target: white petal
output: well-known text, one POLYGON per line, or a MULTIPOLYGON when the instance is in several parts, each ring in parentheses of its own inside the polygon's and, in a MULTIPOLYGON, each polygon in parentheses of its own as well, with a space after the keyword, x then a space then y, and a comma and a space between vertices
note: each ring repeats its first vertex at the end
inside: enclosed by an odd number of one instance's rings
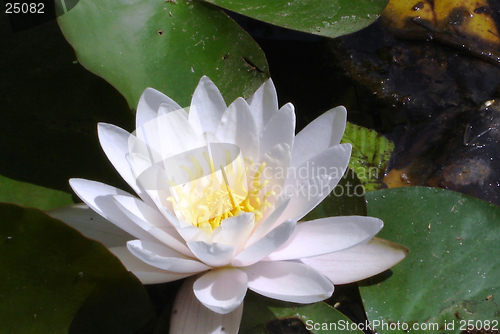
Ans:
POLYGON ((250 106, 253 115, 259 132, 262 130, 274 114, 278 109, 278 100, 276 90, 273 83, 271 79, 262 84, 259 88, 247 101, 250 106))
POLYGON ((383 222, 379 219, 370 217, 358 216, 347 216, 343 217, 331 217, 298 223, 296 229, 287 242, 265 259, 273 261, 280 260, 288 260, 321 255, 338 251, 352 247, 369 240, 380 231, 383 226, 383 222))
POLYGON ((146 192, 153 203, 148 205, 154 206, 162 213, 166 211, 173 212, 172 204, 167 200, 171 195, 170 189, 168 186, 168 176, 164 168, 162 163, 153 164, 151 159, 141 154, 130 153, 129 160, 137 179, 137 181, 146 192))
POLYGON ((111 124, 99 123, 98 126, 98 135, 101 146, 107 157, 121 176, 142 199, 147 202, 151 203, 149 197, 141 186, 137 182, 127 158, 129 151, 129 140, 132 135, 120 128, 111 124))
POLYGON ((127 196, 121 196, 119 195, 114 198, 124 213, 140 227, 153 236, 159 241, 169 247, 187 256, 194 256, 187 247, 184 241, 179 234, 176 229, 160 212, 141 201, 135 198, 127 196))
POLYGON ((162 93, 149 87, 144 92, 139 102, 136 118, 136 130, 134 133, 141 142, 147 144, 149 153, 152 163, 155 163, 162 160, 162 158, 159 153, 161 152, 161 142, 160 137, 161 129, 159 129, 157 120, 159 115, 159 110, 162 105, 166 108, 172 110, 182 109, 177 103, 162 93))
POLYGON ((284 261, 276 262, 260 262, 248 267, 240 268, 248 274, 248 287, 253 291, 270 298, 286 301, 300 303, 314 303, 328 298, 332 295, 334 288, 333 284, 325 277, 314 269, 301 263, 284 261))
POLYGON ((282 245, 291 235, 296 225, 296 221, 291 220, 287 220, 275 228, 258 241, 247 247, 234 258, 231 263, 233 266, 242 267, 251 265, 259 261, 267 256, 282 245))
POLYGON ((343 106, 339 106, 326 112, 307 125, 295 138, 294 146, 292 152, 292 166, 298 167, 311 158, 325 150, 340 143, 340 141, 344 133, 346 124, 347 112, 343 106))
MULTIPOLYGON (((156 138, 153 142, 149 141, 148 135, 151 135, 151 132, 157 132, 157 122, 153 121, 140 128, 128 137, 128 150, 126 158, 136 180, 145 170, 152 166, 160 163, 163 159, 160 152, 161 148, 160 141, 158 133, 155 134, 156 138), (148 131, 150 128, 154 128, 154 131, 148 131)), ((140 179, 136 181, 140 184, 140 179)))
POLYGON ((285 143, 291 148, 293 144, 295 136, 295 131, 296 119, 293 105, 291 103, 287 103, 278 111, 271 118, 260 135, 260 144, 259 153, 261 157, 264 154, 274 146, 281 143, 285 143))
POLYGON ((299 220, 326 198, 337 184, 345 172, 347 168, 351 152, 351 144, 341 144, 329 148, 307 161, 298 168, 291 168, 289 171, 283 194, 292 198, 290 203, 283 214, 281 219, 287 218, 299 220))
POLYGON ((158 111, 158 117, 162 116, 174 111, 182 115, 186 120, 188 119, 188 115, 187 111, 183 108, 178 107, 178 105, 177 104, 173 105, 164 103, 162 103, 159 108, 158 111))
MULTIPOLYGON (((198 111, 194 105, 191 105, 189 109, 188 121, 195 133, 199 135, 199 136, 203 135, 204 132, 199 118, 198 111)), ((208 133, 212 134, 212 131, 208 133)))
POLYGON ((212 242, 232 246, 236 246, 238 252, 242 248, 248 239, 254 227, 254 221, 255 215, 252 213, 243 212, 237 216, 228 218, 223 220, 220 226, 215 229, 211 234, 212 242))
POLYGON ((176 216, 169 212, 164 212, 164 214, 171 223, 176 227, 178 232, 185 241, 186 243, 191 242, 200 241, 209 242, 210 239, 208 235, 199 228, 189 223, 179 220, 176 216))
MULTIPOLYGON (((287 172, 290 162, 290 147, 284 143, 276 145, 265 154, 263 156, 259 163, 251 166, 247 173, 249 182, 251 182, 255 179, 255 175, 259 172, 261 165, 265 163, 265 166, 260 177, 260 182, 268 181, 268 184, 263 187, 260 191, 261 199, 263 198, 265 194, 268 194, 267 200, 272 206, 275 202, 276 198, 282 194, 287 178, 287 172)), ((270 212, 268 209, 261 219, 266 219, 270 212)))
POLYGON ((191 150, 202 146, 205 144, 201 137, 197 134, 185 117, 183 110, 177 110, 159 116, 155 121, 158 122, 159 136, 161 144, 161 153, 163 160, 170 155, 176 154, 191 150))
POLYGON ((406 257, 409 251, 406 247, 387 240, 377 238, 373 238, 370 242, 337 252, 316 257, 312 257, 301 259, 302 262, 318 270, 335 284, 345 284, 355 282, 372 276, 380 273, 390 268, 398 263, 406 257))
POLYGON ((222 268, 209 271, 203 275, 194 283, 193 288, 195 295, 201 303, 214 312, 221 314, 226 314, 232 312, 243 302, 247 289, 248 279, 246 273, 240 270, 233 268, 222 268))
POLYGON ((63 207, 48 211, 47 213, 52 217, 60 220, 79 231, 81 233, 86 237, 96 240, 102 243, 108 248, 121 246, 125 247, 126 242, 136 238, 102 217, 93 210, 84 204, 77 204, 63 207))
POLYGON ((190 273, 176 273, 163 270, 149 265, 139 259, 130 253, 126 246, 122 247, 116 247, 108 249, 122 262, 126 269, 130 271, 144 284, 156 284, 169 282, 181 279, 193 275, 190 273))
POLYGON ((188 257, 172 249, 156 243, 142 240, 133 240, 128 242, 127 243, 127 247, 132 254, 144 262, 157 268, 177 273, 196 273, 210 269, 209 267, 194 259, 188 257))
MULTIPOLYGON (((204 132, 210 132, 215 133, 221 119, 223 113, 226 109, 226 105, 223 98, 215 84, 207 77, 203 76, 200 81, 194 92, 190 108, 196 108, 196 113, 199 121, 204 132)), ((195 124, 195 123, 190 116, 190 123, 195 124)))
POLYGON ((202 241, 196 241, 194 242, 188 242, 187 245, 196 257, 201 261, 209 266, 217 267, 220 266, 224 266, 230 263, 236 252, 236 247, 214 243, 209 243, 202 241))
POLYGON ((237 334, 239 329, 241 319, 243 310, 243 303, 233 311, 227 314, 219 314, 210 310, 200 303, 194 294, 193 289, 193 284, 195 277, 186 280, 182 285, 176 296, 171 317, 169 334, 237 334))
POLYGON ((280 221, 278 223, 277 220, 282 214, 290 201, 290 199, 288 199, 274 210, 255 230, 252 234, 247 243, 247 246, 251 245, 262 238, 265 235, 274 227, 283 222, 280 221))
POLYGON ((157 117, 157 113, 161 104, 169 105, 172 110, 182 109, 177 103, 167 96, 159 91, 152 88, 146 88, 141 97, 138 104, 136 116, 136 127, 139 128, 148 122, 152 120, 157 117))
MULTIPOLYGON (((149 166, 164 160, 161 154, 161 148, 160 131, 158 127, 157 117, 152 120, 137 127, 133 134, 129 139, 128 148, 130 155, 134 154, 142 156, 147 162, 149 166)), ((136 177, 139 175, 135 161, 129 157, 129 161, 132 167, 136 177)))
POLYGON ((159 153, 155 151, 149 146, 144 142, 133 135, 130 135, 128 139, 128 144, 127 153, 125 158, 127 162, 131 169, 133 176, 137 183, 140 183, 140 180, 136 180, 145 170, 152 166, 161 161, 161 157, 159 153))
POLYGON ((98 182, 81 179, 70 179, 69 183, 74 191, 86 204, 100 215, 128 233, 136 238, 139 238, 145 240, 155 240, 152 236, 136 225, 136 223, 126 216, 114 199, 114 195, 120 195, 134 197, 126 192, 111 186, 98 182))
POLYGON ((223 142, 235 144, 240 148, 242 153, 245 158, 253 157, 256 161, 258 157, 259 138, 257 128, 249 107, 246 101, 240 97, 235 100, 227 109, 222 116, 219 126, 217 129, 216 136, 223 142))

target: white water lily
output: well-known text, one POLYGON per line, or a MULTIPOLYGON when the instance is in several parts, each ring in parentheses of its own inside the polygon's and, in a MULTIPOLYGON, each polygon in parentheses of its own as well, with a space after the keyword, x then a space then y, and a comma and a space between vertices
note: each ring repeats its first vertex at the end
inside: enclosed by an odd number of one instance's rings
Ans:
POLYGON ((347 167, 351 151, 350 144, 339 144, 346 124, 346 110, 342 107, 335 108, 320 116, 295 136, 295 116, 293 104, 288 103, 279 109, 275 88, 271 80, 265 82, 249 100, 239 98, 227 107, 218 89, 207 77, 203 77, 195 90, 188 114, 172 99, 149 87, 141 97, 137 110, 137 130, 132 134, 111 124, 98 124, 98 134, 102 148, 113 165, 139 197, 102 183, 81 179, 70 179, 72 189, 89 207, 106 220, 94 219, 90 222, 88 212, 80 207, 70 212, 56 211, 52 215, 70 223, 91 237, 100 240, 145 284, 168 282, 191 276, 183 285, 177 297, 171 323, 171 333, 237 333, 242 313, 243 301, 248 288, 270 298, 298 303, 313 303, 331 297, 335 284, 348 283, 378 274, 402 260, 407 255, 404 247, 374 237, 384 224, 379 219, 359 216, 332 217, 303 222, 298 222, 325 198, 337 184, 347 167), (126 232, 121 232, 108 225, 108 221, 126 232))

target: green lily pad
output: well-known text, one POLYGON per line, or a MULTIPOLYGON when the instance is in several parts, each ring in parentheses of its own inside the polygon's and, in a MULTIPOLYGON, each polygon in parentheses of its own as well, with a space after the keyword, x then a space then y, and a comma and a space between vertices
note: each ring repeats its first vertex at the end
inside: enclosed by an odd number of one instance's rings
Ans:
POLYGON ((75 49, 78 59, 87 69, 104 78, 119 90, 126 98, 131 108, 136 108, 139 98, 145 88, 152 87, 163 92, 183 106, 187 106, 190 102, 191 96, 201 77, 205 75, 211 78, 221 91, 227 102, 231 102, 239 96, 249 96, 269 77, 267 61, 262 51, 249 35, 217 7, 197 1, 175 0, 136 0, 127 2, 110 0, 80 0, 77 6, 69 12, 57 19, 66 38, 75 49))
POLYGON ((379 189, 382 188, 381 181, 385 174, 391 154, 394 149, 394 143, 375 131, 347 122, 345 133, 341 141, 343 143, 349 143, 353 146, 349 167, 355 171, 367 191, 379 189))
POLYGON ((208 2, 246 16, 286 28, 329 37, 336 37, 348 34, 364 28, 376 20, 387 4, 387 0, 340 0, 324 1, 296 0, 292 1, 288 0, 203 0, 208 2))
POLYGON ((0 175, 0 198, 0 202, 5 202, 19 204, 23 204, 24 206, 33 207, 44 210, 52 209, 53 208, 73 204, 73 202, 71 194, 61 191, 55 190, 29 183, 13 180, 0 175))
POLYGON ((35 209, 26 209, 16 205, 0 203, 0 266, 2 270, 0 277, 0 321, 2 332, 19 334, 30 333, 113 333, 120 334, 137 332, 154 322, 156 315, 144 287, 101 243, 83 237, 79 232, 35 209))
MULTIPOLYGON (((492 329, 495 324, 497 331, 500 326, 500 307, 498 303, 500 288, 500 267, 499 263, 500 245, 498 241, 500 237, 500 208, 487 202, 455 192, 435 188, 407 187, 370 192, 366 194, 368 211, 368 215, 384 219, 385 226, 377 236, 399 242, 411 249, 408 257, 392 269, 392 276, 382 282, 383 275, 367 281, 367 286, 360 287, 368 317, 372 322, 376 320, 388 324, 405 323, 409 326, 427 326, 427 330, 412 330, 411 333, 460 333, 471 324, 477 328, 492 329)), ((379 333, 404 333, 388 329, 377 327, 379 333)))
POLYGON ((249 291, 245 298, 243 315, 239 334, 246 334, 290 333, 309 333, 309 329, 316 333, 362 333, 353 322, 333 307, 323 302, 306 305, 294 304, 275 300, 264 297, 249 291))

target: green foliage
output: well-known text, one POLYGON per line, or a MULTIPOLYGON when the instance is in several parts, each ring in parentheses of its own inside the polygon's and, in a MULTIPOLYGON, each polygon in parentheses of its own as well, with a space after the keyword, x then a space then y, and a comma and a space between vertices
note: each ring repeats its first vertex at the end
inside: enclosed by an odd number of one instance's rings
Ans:
POLYGON ((344 135, 341 142, 344 143, 350 143, 353 147, 349 167, 354 170, 367 191, 371 191, 381 188, 380 182, 384 175, 394 147, 393 142, 387 139, 373 130, 368 129, 348 122, 346 128, 344 135))
POLYGON ((135 109, 140 96, 146 87, 152 87, 165 93, 183 106, 188 106, 192 94, 201 76, 206 75, 212 79, 221 91, 227 102, 231 102, 239 96, 250 96, 269 75, 267 62, 262 51, 249 35, 217 7, 196 1, 135 0, 126 2, 110 0, 81 0, 75 8, 57 20, 65 36, 75 50, 79 61, 89 70, 107 80, 125 96, 131 108, 135 109))
MULTIPOLYGON (((467 320, 493 320, 500 321, 498 299, 500 270, 499 261, 500 245, 498 241, 500 237, 500 208, 484 201, 458 193, 441 189, 417 187, 408 187, 369 192, 366 196, 369 216, 374 216, 384 220, 385 226, 377 236, 401 243, 411 249, 408 257, 392 269, 392 276, 383 282, 383 275, 365 283, 369 285, 360 288, 369 319, 389 322, 424 323, 437 323, 441 327, 433 332, 461 333, 460 324, 467 324, 467 320), (445 322, 449 324, 455 322, 454 330, 443 330, 445 322)), ((388 333, 393 331, 379 329, 378 333, 388 333)), ((414 333, 429 333, 429 331, 410 331, 414 333)))
POLYGON ((38 208, 43 210, 47 210, 53 208, 73 204, 72 197, 71 195, 63 191, 55 190, 32 184, 26 182, 16 181, 0 175, 0 198, 0 202, 6 202, 18 204, 25 206, 38 208))
POLYGON ((323 327, 319 330, 314 330, 314 333, 320 334, 325 333, 363 333, 358 330, 350 330, 352 326, 356 326, 349 319, 337 310, 326 303, 322 302, 306 305, 293 304, 270 299, 259 295, 249 291, 245 299, 243 316, 239 334, 266 334, 270 332, 265 330, 274 329, 273 333, 302 333, 306 330, 310 330, 314 323, 317 326, 328 326, 328 329, 323 327))
POLYGON ((340 0, 322 1, 296 0, 292 1, 288 0, 203 0, 244 15, 279 26, 314 34, 330 37, 336 37, 348 34, 361 29, 367 26, 377 19, 387 4, 387 0, 340 0))
POLYGON ((0 266, 2 270, 0 277, 0 321, 2 333, 14 333, 18 334, 31 333, 115 333, 119 334, 134 333, 149 325, 156 316, 143 285, 101 244, 84 237, 78 232, 36 209, 25 209, 15 205, 0 203, 0 266))

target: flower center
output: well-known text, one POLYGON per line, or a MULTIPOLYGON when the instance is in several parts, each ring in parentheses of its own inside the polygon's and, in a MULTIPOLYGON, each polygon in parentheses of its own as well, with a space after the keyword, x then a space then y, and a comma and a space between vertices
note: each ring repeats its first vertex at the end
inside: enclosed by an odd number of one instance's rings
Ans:
MULTIPOLYGON (((190 181, 183 184, 176 184, 171 181, 170 186, 172 195, 168 199, 172 204, 176 215, 183 220, 201 229, 209 234, 220 225, 224 219, 238 215, 243 212, 254 212, 256 222, 261 219, 266 209, 272 206, 268 201, 268 196, 275 195, 271 190, 262 195, 263 189, 270 181, 263 179, 263 172, 266 166, 265 162, 260 165, 252 180, 248 183, 247 176, 248 169, 240 155, 232 159, 230 150, 224 150, 225 166, 219 165, 220 169, 214 168, 214 159, 207 151, 203 153, 203 162, 193 155, 189 156, 190 167, 183 165, 179 166, 188 176, 190 181), (203 174, 204 167, 209 166, 211 172, 208 176, 203 174)), ((255 167, 252 161, 249 167, 255 167)))

